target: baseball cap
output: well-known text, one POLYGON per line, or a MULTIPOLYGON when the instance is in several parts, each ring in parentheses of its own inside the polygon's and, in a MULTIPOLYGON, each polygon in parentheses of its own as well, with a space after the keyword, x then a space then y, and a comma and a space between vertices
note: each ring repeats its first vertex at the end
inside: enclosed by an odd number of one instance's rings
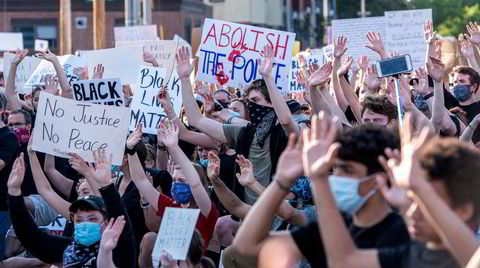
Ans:
POLYGON ((106 208, 103 199, 100 197, 91 195, 89 196, 79 197, 77 200, 72 203, 69 209, 70 212, 74 213, 78 211, 79 209, 86 210, 96 210, 102 212, 105 216, 107 213, 106 208))

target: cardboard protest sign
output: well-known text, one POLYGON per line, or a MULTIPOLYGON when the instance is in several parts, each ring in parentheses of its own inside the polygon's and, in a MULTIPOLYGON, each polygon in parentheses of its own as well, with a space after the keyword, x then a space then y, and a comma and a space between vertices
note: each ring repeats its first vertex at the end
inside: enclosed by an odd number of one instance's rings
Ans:
POLYGON ((47 225, 41 226, 39 228, 45 231, 51 235, 59 236, 63 235, 66 224, 66 220, 60 213, 55 219, 54 221, 47 225))
MULTIPOLYGON (((42 60, 36 57, 26 56, 17 67, 15 82, 16 92, 20 94, 25 94, 29 93, 31 89, 25 91, 24 85, 28 80, 38 66, 42 60)), ((5 81, 7 79, 10 71, 11 66, 11 62, 12 62, 16 54, 6 52, 4 55, 4 62, 3 69, 5 81)))
POLYGON ((116 27, 114 27, 114 39, 116 42, 127 41, 154 40, 159 40, 158 35, 157 25, 137 25, 139 26, 116 27))
MULTIPOLYGON (((52 63, 43 59, 23 87, 28 87, 28 89, 24 89, 31 91, 31 87, 45 84, 45 75, 52 75, 56 76, 56 72, 52 63)), ((66 55, 57 57, 59 61, 62 66, 66 76, 70 83, 70 85, 74 82, 79 80, 79 77, 73 73, 73 70, 78 67, 83 67, 87 64, 87 60, 73 55, 66 55)))
MULTIPOLYGON (((167 81, 169 79, 174 68, 175 56, 177 49, 177 45, 179 41, 178 39, 176 40, 171 40, 149 41, 125 42, 117 42, 115 47, 121 47, 142 46, 143 50, 148 52, 154 56, 158 63, 160 68, 166 68, 167 81)), ((144 64, 142 58, 138 59, 140 64, 144 64)), ((137 73, 138 69, 134 72, 137 73)))
POLYGON ((370 17, 350 19, 332 20, 332 25, 333 37, 335 38, 341 35, 348 37, 348 49, 345 55, 349 55, 356 59, 357 58, 362 55, 367 55, 372 63, 378 59, 377 54, 371 50, 365 47, 368 41, 365 35, 368 32, 379 32, 381 37, 385 42, 385 18, 383 17, 370 17))
POLYGON ((88 67, 91 78, 94 68, 98 64, 102 64, 104 67, 104 71, 103 78, 116 78, 120 77, 122 84, 135 84, 137 75, 141 65, 143 64, 143 46, 130 46, 126 47, 105 49, 79 51, 80 57, 88 59, 89 63, 88 67))
POLYGON ((410 54, 413 68, 416 69, 424 66, 425 62, 426 49, 427 49, 424 38, 424 22, 427 20, 432 20, 432 9, 421 9, 419 10, 410 10, 385 12, 385 44, 388 50, 397 52, 401 55, 410 54))
POLYGON ((20 50, 24 49, 23 40, 23 33, 2 32, 0 32, 0 41, 1 39, 0 46, 0 51, 11 51, 20 50))
POLYGON ((41 92, 38 105, 35 124, 35 130, 33 133, 33 150, 46 153, 60 157, 69 158, 68 153, 73 152, 79 154, 86 162, 94 162, 92 152, 101 149, 106 149, 108 154, 112 154, 112 164, 117 165, 121 165, 123 161, 123 157, 126 139, 128 132, 128 117, 130 110, 124 107, 107 106, 81 102, 41 92))
POLYGON ((279 90, 286 90, 288 87, 288 74, 290 69, 293 46, 293 42, 295 38, 295 33, 286 32, 217 20, 210 19, 206 19, 204 25, 202 37, 200 45, 199 64, 199 71, 197 75, 197 80, 234 87, 241 88, 262 77, 258 72, 259 67, 256 59, 262 58, 262 51, 265 45, 269 45, 273 46, 275 63, 272 69, 272 76, 279 90))
POLYGON ((151 134, 156 134, 156 127, 160 122, 160 120, 166 116, 163 108, 156 97, 161 86, 166 84, 170 96, 170 100, 173 106, 173 109, 178 116, 182 105, 181 88, 181 84, 180 79, 176 71, 174 71, 170 80, 169 81, 165 81, 166 73, 165 69, 146 66, 142 66, 138 75, 135 91, 132 102, 130 105, 131 111, 129 129, 134 130, 138 123, 143 124, 143 132, 151 134))
POLYGON ((46 52, 49 46, 48 40, 35 39, 35 46, 34 50, 37 51, 42 52, 46 52))
POLYGON ((323 54, 325 59, 329 61, 332 60, 333 60, 333 55, 334 49, 333 44, 329 44, 331 45, 325 46, 322 48, 323 54))
POLYGON ((200 211, 199 209, 177 208, 167 207, 164 213, 152 254, 152 259, 155 264, 159 262, 162 252, 169 253, 172 257, 172 259, 179 260, 186 260, 187 254, 200 211))
POLYGON ((80 101, 113 106, 125 107, 124 95, 122 85, 120 79, 97 79, 95 80, 82 80, 72 83, 72 90, 75 100, 80 101))

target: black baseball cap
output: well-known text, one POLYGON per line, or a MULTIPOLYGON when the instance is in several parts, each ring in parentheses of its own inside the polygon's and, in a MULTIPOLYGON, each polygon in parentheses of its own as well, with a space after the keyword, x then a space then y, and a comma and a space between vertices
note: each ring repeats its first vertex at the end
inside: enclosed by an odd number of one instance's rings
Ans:
POLYGON ((80 197, 70 205, 69 211, 73 213, 77 212, 79 209, 84 210, 93 210, 100 211, 102 214, 107 215, 106 207, 102 198, 97 196, 89 195, 90 196, 80 197))

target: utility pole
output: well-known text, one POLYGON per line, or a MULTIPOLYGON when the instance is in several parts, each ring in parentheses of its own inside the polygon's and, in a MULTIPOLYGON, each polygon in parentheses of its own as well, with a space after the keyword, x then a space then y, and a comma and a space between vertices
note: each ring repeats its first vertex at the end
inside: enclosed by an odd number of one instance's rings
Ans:
POLYGON ((125 26, 134 26, 139 24, 139 19, 140 9, 139 0, 125 0, 125 26))
POLYGON ((60 0, 60 51, 59 55, 72 54, 72 36, 71 31, 72 27, 71 10, 71 0, 60 0))
POLYGON ((371 12, 370 11, 366 11, 366 4, 365 0, 360 0, 361 2, 361 8, 360 12, 357 12, 357 15, 363 18, 367 16, 370 16, 371 14, 371 12))
POLYGON ((144 25, 148 25, 152 24, 152 0, 143 0, 143 23, 144 25))
POLYGON ((94 49, 101 49, 105 48, 105 0, 94 0, 93 3, 93 22, 94 44, 94 49))
POLYGON ((292 26, 292 0, 286 0, 286 29, 288 32, 292 32, 293 31, 292 26))
POLYGON ((311 30, 309 44, 310 48, 316 48, 316 24, 316 0, 311 0, 311 4, 310 21, 310 32, 311 30))

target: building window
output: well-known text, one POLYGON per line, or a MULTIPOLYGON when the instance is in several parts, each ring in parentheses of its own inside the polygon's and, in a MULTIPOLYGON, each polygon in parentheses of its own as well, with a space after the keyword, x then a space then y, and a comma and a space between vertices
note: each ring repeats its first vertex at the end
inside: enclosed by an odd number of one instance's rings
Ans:
POLYGON ((23 32, 23 37, 24 47, 30 49, 34 49, 35 39, 40 39, 47 40, 49 44, 50 49, 55 52, 58 46, 57 44, 58 34, 57 19, 12 19, 12 28, 13 32, 23 32))

